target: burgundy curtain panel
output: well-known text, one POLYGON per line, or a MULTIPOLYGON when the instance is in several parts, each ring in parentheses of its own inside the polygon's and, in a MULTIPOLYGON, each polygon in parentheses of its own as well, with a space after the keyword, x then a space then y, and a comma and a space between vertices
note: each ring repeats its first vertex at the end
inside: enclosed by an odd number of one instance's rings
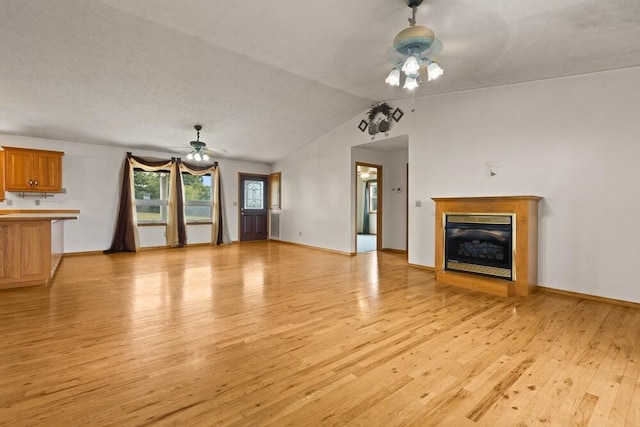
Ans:
MULTIPOLYGON (((187 241, 186 228, 185 214, 184 207, 184 200, 182 179, 182 175, 179 171, 175 175, 175 183, 177 199, 177 212, 178 234, 178 247, 182 247, 186 245, 187 241)), ((180 162, 180 159, 171 158, 173 162, 180 162)))
POLYGON ((133 208, 132 203, 131 191, 132 187, 130 180, 130 165, 129 158, 132 153, 127 153, 123 166, 121 190, 120 195, 120 203, 114 236, 110 248, 103 252, 107 254, 119 252, 136 252, 135 235, 135 226, 131 213, 133 208))

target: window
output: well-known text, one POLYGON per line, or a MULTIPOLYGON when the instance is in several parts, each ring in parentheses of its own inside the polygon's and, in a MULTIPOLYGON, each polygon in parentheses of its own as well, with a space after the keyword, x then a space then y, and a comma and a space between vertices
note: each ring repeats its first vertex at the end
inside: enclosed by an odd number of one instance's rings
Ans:
POLYGON ((368 182, 369 188, 369 213, 377 213, 378 202, 377 185, 377 181, 370 181, 368 182))
POLYGON ((169 171, 163 171, 149 172, 136 168, 134 171, 134 187, 137 223, 147 223, 166 222, 167 218, 167 213, 169 186, 169 171))
POLYGON ((264 184, 262 181, 246 180, 244 182, 244 209, 260 209, 260 210, 264 208, 264 184))
MULTIPOLYGON (((151 172, 136 168, 134 172, 134 185, 137 222, 143 224, 166 223, 167 218, 169 191, 169 171, 159 171, 151 172)), ((183 181, 185 217, 187 223, 202 222, 210 222, 212 218, 212 175, 196 176, 183 171, 182 176, 183 181)))
POLYGON ((192 175, 184 171, 182 175, 184 191, 185 207, 185 217, 187 222, 210 222, 212 219, 212 179, 211 174, 200 176, 192 175))
POLYGON ((281 172, 279 172, 270 174, 269 179, 269 207, 273 209, 280 209, 281 205, 281 193, 280 188, 281 176, 281 172))

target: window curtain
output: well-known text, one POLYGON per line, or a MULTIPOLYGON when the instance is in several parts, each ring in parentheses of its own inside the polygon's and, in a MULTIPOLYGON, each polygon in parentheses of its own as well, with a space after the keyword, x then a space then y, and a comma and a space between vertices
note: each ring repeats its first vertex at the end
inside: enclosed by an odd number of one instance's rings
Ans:
POLYGON ((212 217, 211 240, 212 245, 230 244, 230 239, 223 222, 223 207, 220 175, 217 163, 210 166, 204 166, 189 164, 179 160, 180 170, 198 176, 202 176, 210 173, 212 177, 213 192, 212 197, 212 217))
POLYGON ((148 171, 170 170, 170 174, 168 215, 167 222, 167 244, 171 246, 183 246, 186 242, 186 229, 182 199, 182 182, 175 159, 154 161, 137 157, 128 152, 123 167, 123 171, 119 210, 114 235, 111 246, 105 253, 127 252, 137 252, 139 248, 139 240, 137 228, 135 204, 135 195, 133 173, 135 167, 148 171))
POLYGON ((369 208, 370 190, 369 181, 366 181, 365 185, 364 196, 363 220, 363 228, 362 230, 363 234, 370 234, 369 217, 369 208))
POLYGON ((184 209, 184 188, 182 178, 179 167, 179 159, 172 158, 170 176, 167 221, 167 245, 174 247, 183 247, 187 243, 186 225, 186 221, 184 209))

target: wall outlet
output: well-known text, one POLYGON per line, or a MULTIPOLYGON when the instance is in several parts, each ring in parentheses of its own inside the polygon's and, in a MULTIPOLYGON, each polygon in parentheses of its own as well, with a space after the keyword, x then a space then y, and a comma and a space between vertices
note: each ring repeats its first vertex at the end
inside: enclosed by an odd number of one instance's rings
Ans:
POLYGON ((11 199, 7 199, 6 202, 7 206, 13 206, 13 200, 11 199))
POLYGON ((300 231, 299 234, 299 236, 302 236, 302 231, 300 231))
POLYGON ((238 204, 235 200, 233 203, 232 201, 232 206, 238 206, 238 204))
POLYGON ((66 188, 62 188, 62 189, 61 193, 63 194, 67 194, 67 190, 66 188))
POLYGON ((421 200, 416 200, 415 203, 415 207, 421 207, 421 200))
POLYGON ((40 206, 40 202, 42 202, 38 199, 35 200, 35 205, 38 206, 40 206))

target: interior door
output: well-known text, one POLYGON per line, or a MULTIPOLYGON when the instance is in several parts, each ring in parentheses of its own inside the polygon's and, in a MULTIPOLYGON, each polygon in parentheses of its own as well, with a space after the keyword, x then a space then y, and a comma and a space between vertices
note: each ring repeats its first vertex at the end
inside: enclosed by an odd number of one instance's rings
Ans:
POLYGON ((267 240, 268 236, 267 197, 267 176, 257 175, 239 174, 240 223, 240 241, 244 241, 267 240))

